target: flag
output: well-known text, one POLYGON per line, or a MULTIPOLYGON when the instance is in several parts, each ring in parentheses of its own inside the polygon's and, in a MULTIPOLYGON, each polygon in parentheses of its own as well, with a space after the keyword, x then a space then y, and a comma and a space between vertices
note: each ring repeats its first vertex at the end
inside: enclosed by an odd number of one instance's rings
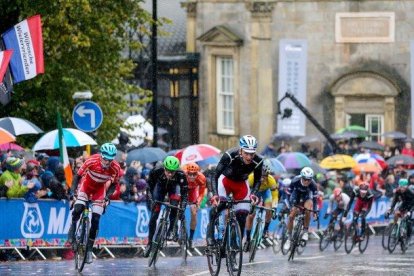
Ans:
POLYGON ((9 64, 9 62, 13 52, 13 50, 6 50, 0 52, 0 82, 3 82, 3 79, 6 72, 7 68, 9 64))
POLYGON ((73 176, 72 170, 70 164, 66 146, 63 137, 63 132, 60 114, 58 111, 57 116, 58 132, 59 140, 60 160, 62 162, 64 169, 65 177, 66 181, 66 185, 70 188, 72 184, 73 176))
POLYGON ((10 62, 10 66, 15 84, 16 83, 33 78, 38 74, 44 73, 43 44, 41 21, 40 15, 35 15, 19 23, 5 32, 2 36, 7 50, 11 48, 14 52, 10 62))

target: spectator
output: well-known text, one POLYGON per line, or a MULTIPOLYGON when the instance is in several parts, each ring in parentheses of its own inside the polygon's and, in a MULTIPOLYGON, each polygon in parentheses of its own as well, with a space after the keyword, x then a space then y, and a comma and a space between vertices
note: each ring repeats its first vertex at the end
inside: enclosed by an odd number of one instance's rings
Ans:
POLYGON ((30 203, 36 203, 38 198, 43 196, 47 193, 46 192, 45 190, 41 190, 42 186, 40 181, 38 177, 39 173, 40 164, 41 163, 36 160, 29 160, 26 165, 26 173, 24 177, 23 178, 23 186, 27 187, 29 189, 28 190, 24 196, 25 200, 30 203))
POLYGON ((46 166, 46 170, 40 176, 43 186, 43 187, 47 189, 47 193, 46 198, 51 198, 59 200, 63 199, 67 199, 66 188, 63 184, 65 180, 64 170, 63 166, 59 161, 59 157, 50 157, 47 162, 46 166))
POLYGON ((384 148, 383 156, 385 160, 386 160, 393 156, 393 154, 390 146, 388 145, 387 144, 384 148))
POLYGON ((147 191, 146 193, 147 187, 147 182, 143 179, 138 179, 138 180, 136 183, 136 193, 134 196, 134 198, 135 202, 139 203, 140 202, 146 202, 147 198, 147 191))
POLYGON ((24 160, 16 157, 8 157, 6 160, 6 170, 0 177, 0 184, 3 188, 1 190, 2 194, 0 196, 4 196, 4 191, 7 198, 16 198, 23 197, 26 192, 27 192, 28 188, 21 185, 22 180, 21 173, 22 168, 24 164, 24 160), (3 187, 6 186, 6 188, 3 187))
POLYGON ((406 155, 413 157, 414 157, 414 149, 413 151, 411 142, 407 141, 406 143, 405 141, 405 145, 401 152, 401 154, 406 155))
POLYGON ((275 145, 273 143, 269 143, 261 153, 264 157, 273 158, 277 156, 278 154, 275 148, 275 145))
POLYGON ((127 202, 134 201, 134 197, 133 199, 134 194, 136 194, 136 182, 137 182, 139 178, 139 174, 137 169, 136 166, 131 166, 127 168, 127 169, 124 176, 123 177, 120 181, 120 190, 122 186, 123 193, 122 191, 121 196, 122 200, 123 200, 127 202))
POLYGON ((398 186, 395 180, 395 176, 392 174, 390 174, 386 177, 384 186, 385 192, 385 196, 389 198, 392 198, 394 193, 394 191, 398 186))

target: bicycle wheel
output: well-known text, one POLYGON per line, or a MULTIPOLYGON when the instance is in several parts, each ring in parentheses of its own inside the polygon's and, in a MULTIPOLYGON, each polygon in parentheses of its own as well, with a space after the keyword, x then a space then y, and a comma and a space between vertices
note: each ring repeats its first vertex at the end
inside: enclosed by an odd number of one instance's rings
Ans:
POLYGON ((308 241, 303 240, 303 233, 301 233, 299 241, 299 243, 296 248, 296 251, 298 255, 302 255, 305 249, 307 242, 308 241))
POLYGON ((262 228, 262 224, 261 222, 256 225, 254 233, 250 243, 249 254, 249 262, 253 262, 254 260, 257 249, 260 244, 261 240, 262 228))
POLYGON ((226 259, 228 271, 231 276, 237 275, 238 276, 241 274, 242 265, 243 257, 242 242, 242 238, 240 228, 237 220, 233 218, 226 227, 226 236, 227 234, 226 243, 226 259))
POLYGON ((347 254, 351 253, 352 250, 355 244, 355 226, 353 223, 346 229, 345 238, 345 250, 347 254))
POLYGON ((282 240, 286 230, 285 229, 284 230, 285 226, 284 224, 281 224, 277 226, 273 232, 272 237, 272 249, 274 254, 278 254, 280 252, 281 248, 282 240))
POLYGON ((370 230, 368 226, 366 226, 365 229, 364 234, 364 238, 363 240, 359 242, 359 250, 361 254, 363 254, 367 248, 369 241, 370 233, 369 235, 370 231, 370 230))
POLYGON ((294 228, 293 239, 291 243, 290 254, 288 259, 289 261, 294 259, 294 255, 297 250, 298 245, 299 247, 300 242, 302 227, 302 222, 300 219, 297 224, 296 224, 294 228))
POLYGON ((187 238, 187 232, 186 227, 184 219, 182 222, 181 220, 180 233, 180 244, 181 254, 184 261, 188 260, 187 259, 188 254, 187 251, 188 247, 187 238))
POLYGON ((400 244, 402 252, 403 253, 405 253, 408 248, 408 238, 407 234, 408 230, 407 228, 408 226, 406 221, 404 219, 401 223, 400 230, 400 244))
POLYGON ((284 228, 282 233, 281 242, 281 250, 283 255, 287 255, 289 253, 290 247, 289 249, 285 249, 284 246, 289 237, 288 236, 287 232, 287 228, 286 224, 284 224, 284 228))
POLYGON ((389 253, 393 253, 398 243, 398 239, 399 233, 398 234, 399 230, 398 232, 399 225, 397 224, 393 224, 390 229, 389 233, 388 244, 388 249, 389 253))
POLYGON ((319 247, 320 251, 324 251, 326 249, 330 242, 330 231, 328 228, 326 232, 325 230, 323 234, 322 232, 321 238, 320 236, 319 247))
POLYGON ((217 238, 222 236, 221 235, 219 227, 219 219, 218 217, 215 221, 214 229, 215 245, 213 248, 209 249, 206 250, 206 254, 210 273, 213 276, 218 276, 220 271, 221 265, 221 244, 222 242, 217 238))
POLYGON ((382 245, 383 249, 388 249, 388 241, 389 237, 390 229, 393 224, 392 222, 391 224, 389 224, 385 227, 383 232, 382 235, 382 245))
POLYGON ((334 240, 334 247, 335 251, 339 250, 339 249, 342 245, 345 234, 344 231, 345 233, 344 227, 340 229, 335 232, 336 234, 336 236, 334 240))
POLYGON ((166 236, 166 227, 165 220, 161 220, 158 225, 156 229, 152 243, 151 251, 149 257, 148 263, 148 267, 154 266, 155 268, 155 265, 158 259, 159 254, 158 254, 162 247, 162 245, 166 236))
POLYGON ((86 261, 87 253, 86 255, 87 251, 86 249, 89 235, 89 232, 90 222, 88 217, 86 217, 81 219, 76 236, 76 243, 77 247, 75 253, 75 265, 78 272, 82 272, 83 269, 86 261))

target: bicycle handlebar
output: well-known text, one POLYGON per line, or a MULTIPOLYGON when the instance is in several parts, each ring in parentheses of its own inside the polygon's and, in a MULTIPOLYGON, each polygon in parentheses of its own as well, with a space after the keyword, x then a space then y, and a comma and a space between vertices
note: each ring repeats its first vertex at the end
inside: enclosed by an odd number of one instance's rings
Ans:
POLYGON ((184 211, 184 209, 183 209, 178 206, 172 205, 168 202, 164 202, 155 200, 152 202, 157 203, 161 205, 163 205, 170 208, 175 209, 182 211, 184 211))
POLYGON ((319 213, 319 210, 314 211, 314 210, 303 207, 305 206, 298 205, 294 205, 294 207, 295 207, 302 210, 311 212, 317 214, 319 213))

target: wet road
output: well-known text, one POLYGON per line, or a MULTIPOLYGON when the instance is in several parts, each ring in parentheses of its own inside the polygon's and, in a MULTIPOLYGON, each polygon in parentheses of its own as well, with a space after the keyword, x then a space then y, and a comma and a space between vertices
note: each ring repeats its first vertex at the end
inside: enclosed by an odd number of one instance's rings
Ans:
MULTIPOLYGON (((270 248, 259 251, 255 263, 248 263, 246 255, 242 275, 312 275, 414 275, 414 247, 410 247, 405 255, 401 253, 398 247, 393 255, 382 249, 379 236, 371 239, 367 251, 362 255, 357 250, 347 255, 342 247, 338 252, 334 252, 331 246, 324 252, 320 253, 317 242, 309 243, 303 255, 298 257, 292 262, 287 262, 287 257, 280 254, 274 255, 270 248)), ((185 265, 179 257, 159 258, 156 268, 147 268, 147 259, 140 258, 120 259, 98 259, 92 264, 85 267, 83 275, 178 275, 199 276, 209 274, 205 257, 190 257, 185 265)), ((78 275, 75 270, 73 261, 21 261, 17 262, 0 262, 0 275, 78 275)), ((225 268, 223 259, 221 275, 228 275, 225 268)))

